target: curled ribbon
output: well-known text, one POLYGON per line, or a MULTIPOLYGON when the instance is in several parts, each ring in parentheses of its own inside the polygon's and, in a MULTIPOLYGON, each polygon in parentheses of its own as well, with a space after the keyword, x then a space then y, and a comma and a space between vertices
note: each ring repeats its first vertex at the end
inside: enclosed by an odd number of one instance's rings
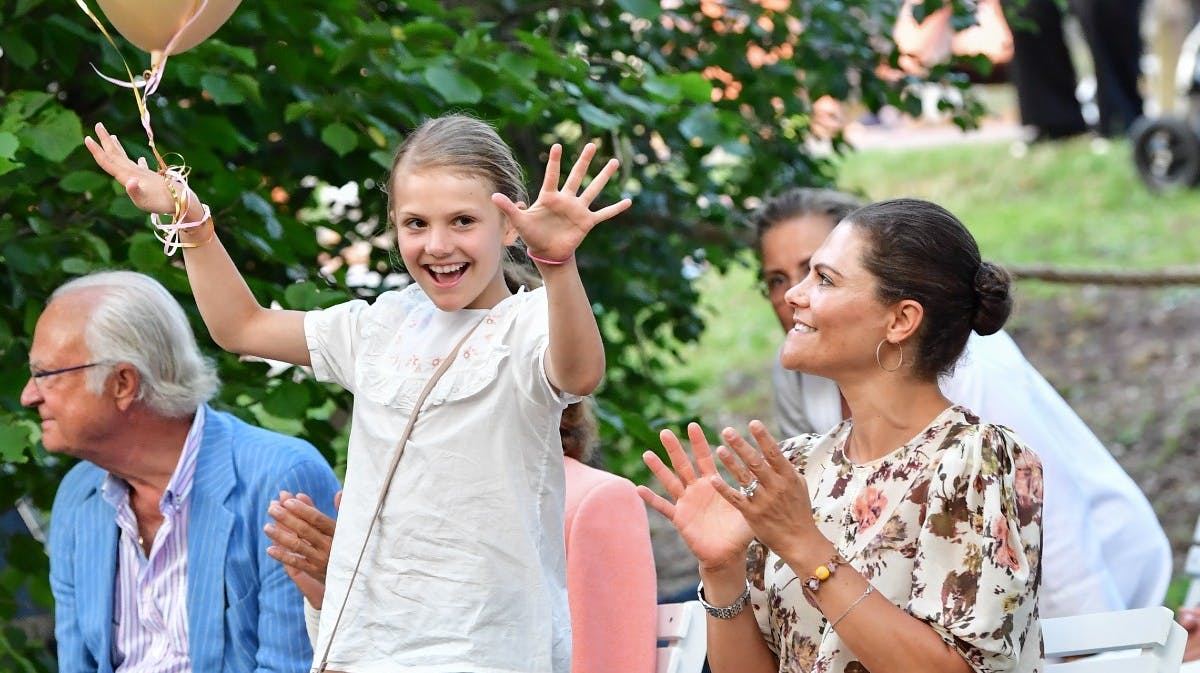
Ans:
POLYGON ((116 52, 127 72, 127 81, 107 76, 92 66, 97 75, 111 83, 132 90, 139 113, 140 121, 148 140, 148 145, 157 163, 157 173, 167 181, 175 198, 175 211, 169 224, 162 224, 157 214, 150 214, 150 222, 155 228, 154 237, 164 244, 164 253, 171 257, 178 249, 191 246, 180 241, 178 231, 200 225, 210 217, 209 206, 203 205, 203 218, 194 222, 185 222, 181 220, 188 210, 185 202, 182 208, 171 182, 180 183, 186 196, 189 190, 187 179, 190 169, 179 155, 181 162, 177 165, 168 165, 156 147, 147 98, 155 93, 160 85, 168 58, 178 39, 203 12, 209 0, 203 0, 190 19, 179 28, 160 54, 151 54, 151 68, 143 72, 140 78, 136 77, 111 36, 102 23, 83 0, 76 0, 77 4, 93 22, 116 52))

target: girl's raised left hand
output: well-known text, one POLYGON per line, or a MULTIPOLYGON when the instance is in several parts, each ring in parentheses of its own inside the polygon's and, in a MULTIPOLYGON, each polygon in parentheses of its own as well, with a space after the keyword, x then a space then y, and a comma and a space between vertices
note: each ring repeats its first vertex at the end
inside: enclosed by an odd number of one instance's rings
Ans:
POLYGON ((593 211, 591 205, 617 170, 619 163, 615 158, 609 160, 599 174, 579 193, 590 163, 596 152, 596 145, 588 143, 560 189, 558 185, 562 153, 562 145, 556 144, 551 147, 543 184, 536 201, 527 208, 522 208, 503 194, 492 194, 492 201, 505 212, 528 248, 531 257, 549 260, 567 260, 594 226, 621 213, 631 206, 631 200, 627 198, 606 207, 593 211))
POLYGON ((116 136, 111 135, 101 123, 95 125, 96 139, 85 137, 84 143, 99 167, 119 182, 125 189, 135 206, 147 213, 170 214, 174 211, 174 199, 162 176, 150 168, 144 159, 139 158, 136 163, 129 158, 116 136))
POLYGON ((727 445, 718 448, 717 456, 743 488, 736 489, 717 477, 711 483, 720 495, 741 513, 757 539, 784 559, 794 558, 792 550, 813 549, 823 538, 814 521, 811 502, 806 483, 794 465, 784 456, 777 443, 762 423, 756 420, 749 423, 749 431, 759 448, 757 449, 732 428, 723 429, 722 438, 727 445))

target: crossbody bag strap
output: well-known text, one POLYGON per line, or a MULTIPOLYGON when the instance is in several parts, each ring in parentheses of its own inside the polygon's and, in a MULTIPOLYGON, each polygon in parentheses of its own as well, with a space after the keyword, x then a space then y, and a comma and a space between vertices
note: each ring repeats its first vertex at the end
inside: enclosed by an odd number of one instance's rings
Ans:
POLYGON ((418 396, 405 428, 398 443, 385 477, 374 512, 371 518, 344 594, 319 664, 312 669, 312 673, 323 673, 327 667, 327 659, 355 580, 358 574, 370 538, 384 506, 395 473, 422 406, 436 384, 451 365, 464 344, 485 320, 480 320, 463 336, 433 373, 418 396))

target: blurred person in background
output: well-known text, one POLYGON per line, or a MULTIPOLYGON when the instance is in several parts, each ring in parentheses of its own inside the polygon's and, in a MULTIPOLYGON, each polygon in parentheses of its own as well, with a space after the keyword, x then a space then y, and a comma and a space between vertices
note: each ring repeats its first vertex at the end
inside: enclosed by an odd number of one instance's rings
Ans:
MULTIPOLYGON (((1012 24, 1014 51, 1010 69, 1016 90, 1022 123, 1033 128, 1035 141, 1062 139, 1089 131, 1075 90, 1079 84, 1064 30, 1065 13, 1061 0, 1005 0, 1005 8, 1020 18, 1012 24)), ((1068 0, 1064 5, 1078 22, 1092 59, 1096 83, 1095 101, 1098 111, 1097 132, 1104 137, 1122 136, 1143 113, 1143 101, 1139 90, 1140 60, 1142 56, 1141 15, 1144 0, 1068 0)))

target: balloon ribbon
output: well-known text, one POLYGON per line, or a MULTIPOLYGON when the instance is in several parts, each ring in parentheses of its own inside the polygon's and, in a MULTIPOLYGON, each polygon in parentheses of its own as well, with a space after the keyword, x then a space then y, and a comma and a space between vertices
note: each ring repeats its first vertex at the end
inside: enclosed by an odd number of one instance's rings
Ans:
POLYGON ((164 253, 170 257, 179 248, 191 246, 182 242, 179 237, 179 230, 202 225, 210 216, 209 207, 202 204, 203 216, 195 222, 182 221, 190 206, 188 180, 190 169, 179 153, 170 153, 180 159, 180 164, 168 164, 156 148, 147 99, 156 92, 161 81, 167 60, 175 43, 180 37, 202 13, 209 1, 204 0, 185 24, 178 29, 161 53, 161 57, 156 63, 152 53, 151 69, 143 71, 140 80, 136 78, 117 45, 102 23, 83 0, 76 0, 77 4, 94 23, 117 54, 126 70, 128 81, 112 78, 102 73, 92 64, 95 73, 110 83, 132 90, 139 113, 140 120, 147 137, 149 146, 157 163, 157 173, 163 177, 172 193, 175 207, 170 224, 161 224, 157 214, 150 215, 156 239, 164 244, 164 253), (183 201, 172 183, 179 183, 183 190, 183 201))

